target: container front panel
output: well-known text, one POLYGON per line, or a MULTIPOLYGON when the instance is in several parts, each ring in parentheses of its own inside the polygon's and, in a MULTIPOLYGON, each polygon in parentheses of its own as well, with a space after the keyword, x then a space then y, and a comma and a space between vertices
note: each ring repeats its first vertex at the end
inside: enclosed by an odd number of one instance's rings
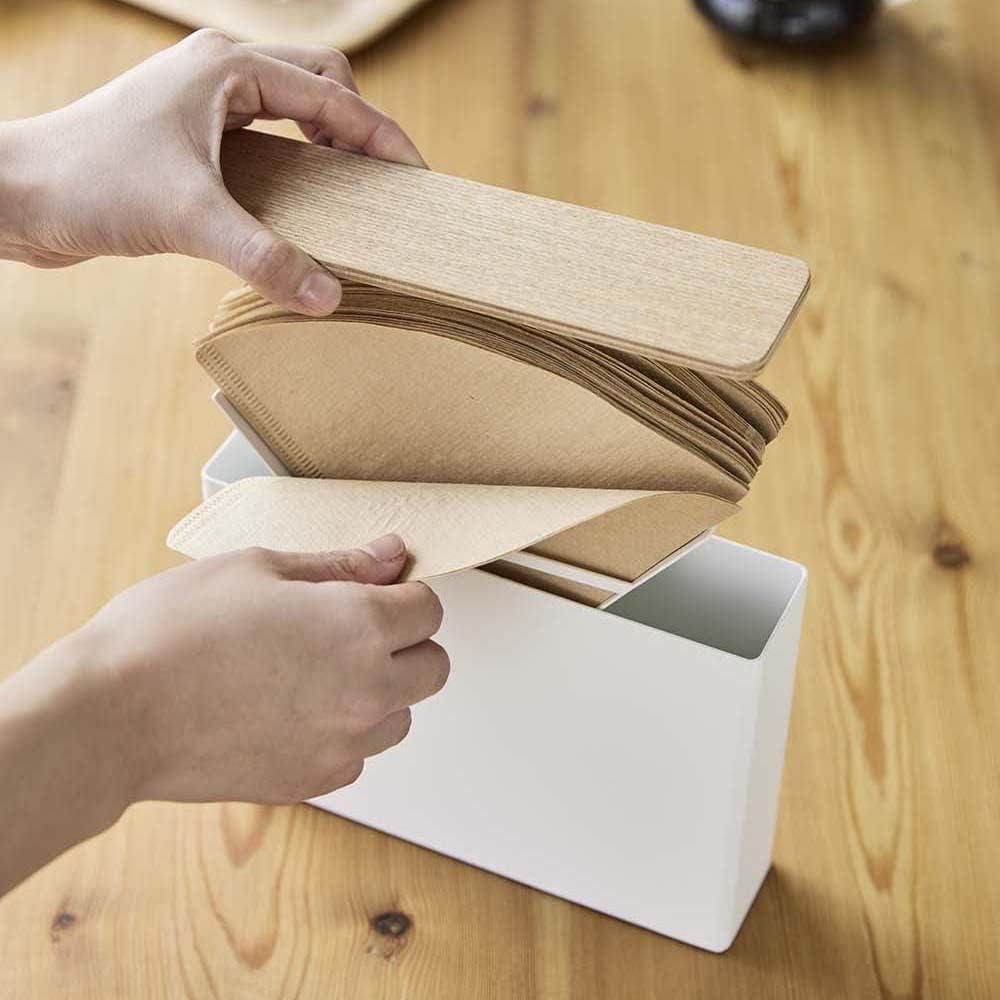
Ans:
POLYGON ((415 709, 411 734, 401 746, 368 761, 362 781, 317 802, 324 808, 517 880, 704 947, 725 947, 719 935, 730 920, 749 752, 759 675, 756 664, 473 570, 434 582, 446 609, 441 639, 452 657, 452 676, 443 692, 415 709))

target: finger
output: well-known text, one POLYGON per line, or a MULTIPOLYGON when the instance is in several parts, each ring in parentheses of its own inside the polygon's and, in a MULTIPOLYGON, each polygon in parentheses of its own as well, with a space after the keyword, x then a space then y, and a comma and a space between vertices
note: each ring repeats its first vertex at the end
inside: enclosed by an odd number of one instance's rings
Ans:
MULTIPOLYGON (((338 50, 316 45, 296 45, 267 43, 243 45, 247 49, 294 65, 309 72, 335 81, 347 87, 355 93, 360 93, 350 64, 346 56, 338 50)), ((362 151, 345 143, 332 141, 315 125, 308 123, 298 123, 299 130, 308 141, 323 145, 333 145, 351 152, 362 151)))
POLYGON ((326 316, 340 303, 341 289, 339 281, 300 249, 262 224, 236 203, 220 183, 218 189, 207 196, 201 210, 188 220, 190 246, 182 247, 184 251, 222 264, 238 275, 262 295, 283 308, 313 316, 326 316))
POLYGON ((405 542, 397 535, 391 534, 379 538, 357 549, 331 552, 301 553, 271 552, 272 562, 277 572, 285 578, 310 582, 349 581, 373 584, 391 584, 397 579, 405 564, 406 558, 405 542))
POLYGON ((427 640, 439 630, 444 613, 438 597, 426 584, 418 582, 408 582, 380 588, 369 595, 380 632, 385 636, 390 650, 395 651, 405 649, 427 640))
POLYGON ((348 58, 338 50, 319 45, 297 45, 277 43, 253 43, 242 46, 250 51, 291 64, 310 73, 331 79, 347 87, 355 93, 360 93, 348 58))
POLYGON ((378 754, 400 743, 406 736, 410 729, 412 718, 408 706, 392 713, 383 719, 365 734, 357 743, 354 749, 363 757, 367 758, 378 754))
POLYGON ((263 112, 314 126, 331 140, 348 144, 373 157, 418 166, 427 166, 413 143, 396 122, 341 83, 316 75, 272 57, 253 53, 249 65, 256 79, 263 112))
POLYGON ((393 654, 390 660, 391 670, 388 681, 390 688, 384 693, 385 703, 391 710, 411 706, 435 694, 443 688, 450 674, 450 660, 445 649, 433 640, 427 640, 419 644, 393 654))
POLYGON ((353 783, 361 776, 364 768, 364 760, 358 760, 333 770, 322 782, 322 787, 310 797, 328 794, 353 783))

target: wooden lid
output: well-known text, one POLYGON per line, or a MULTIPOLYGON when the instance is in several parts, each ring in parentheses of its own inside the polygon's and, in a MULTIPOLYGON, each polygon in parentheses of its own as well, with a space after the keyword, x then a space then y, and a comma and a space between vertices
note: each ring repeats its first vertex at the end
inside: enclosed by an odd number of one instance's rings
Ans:
POLYGON ((229 190, 246 209, 341 276, 426 299, 733 378, 749 378, 762 369, 787 328, 810 283, 807 265, 795 258, 419 169, 241 129, 225 135, 222 148, 223 175, 229 190))

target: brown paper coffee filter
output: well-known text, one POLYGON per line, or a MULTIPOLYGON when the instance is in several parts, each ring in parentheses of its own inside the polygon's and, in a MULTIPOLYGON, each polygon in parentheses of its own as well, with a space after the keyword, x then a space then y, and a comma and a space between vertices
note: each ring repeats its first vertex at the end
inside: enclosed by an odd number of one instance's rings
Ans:
POLYGON ((484 564, 521 549, 628 581, 737 509, 785 415, 780 403, 752 379, 779 343, 808 285, 808 269, 792 258, 446 176, 248 132, 225 136, 221 161, 225 182, 238 203, 339 275, 345 290, 339 309, 324 321, 291 314, 244 288, 227 295, 196 354, 246 431, 278 458, 290 477, 238 482, 204 504, 171 532, 171 545, 195 557, 252 545, 301 550, 349 548, 389 531, 399 532, 411 547, 410 575, 423 578, 484 564))
POLYGON ((735 507, 716 498, 693 494, 616 490, 294 479, 289 477, 253 477, 228 485, 175 526, 168 538, 169 546, 191 557, 202 558, 257 545, 283 551, 332 551, 348 549, 392 531, 404 537, 411 557, 404 578, 426 579, 490 562, 502 556, 539 543, 579 524, 599 524, 601 518, 632 509, 638 517, 644 508, 654 521, 657 544, 671 551, 699 532, 727 516, 735 507))

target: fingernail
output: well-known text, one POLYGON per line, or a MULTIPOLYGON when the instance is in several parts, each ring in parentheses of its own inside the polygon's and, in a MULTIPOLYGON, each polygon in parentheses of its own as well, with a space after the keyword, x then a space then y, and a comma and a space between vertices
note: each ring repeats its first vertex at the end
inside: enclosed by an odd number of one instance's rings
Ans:
POLYGON ((410 146, 411 152, 409 153, 407 162, 411 165, 427 169, 429 169, 429 165, 414 145, 411 142, 410 146))
POLYGON ((393 533, 385 535, 361 547, 362 550, 368 553, 378 562, 391 562, 402 558, 406 551, 405 543, 399 535, 393 533))
POLYGON ((400 133, 401 140, 396 147, 396 155, 391 158, 399 162, 408 165, 428 169, 428 164, 412 140, 404 133, 400 129, 400 133))
POLYGON ((299 302, 311 312, 327 314, 335 310, 341 299, 341 290, 339 282, 330 274, 323 270, 314 270, 308 274, 299 287, 296 296, 299 302))

